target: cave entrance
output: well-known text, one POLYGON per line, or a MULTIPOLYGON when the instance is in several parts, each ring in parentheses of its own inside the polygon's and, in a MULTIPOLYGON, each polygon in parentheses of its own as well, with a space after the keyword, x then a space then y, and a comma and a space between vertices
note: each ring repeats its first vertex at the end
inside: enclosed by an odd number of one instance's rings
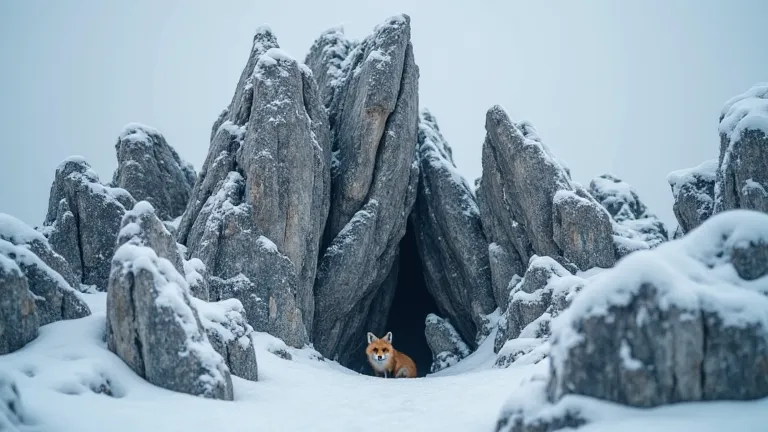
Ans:
POLYGON ((390 330, 393 334, 393 346, 413 359, 418 371, 418 376, 422 377, 429 373, 432 361, 432 354, 427 344, 425 333, 425 319, 429 313, 439 314, 438 307, 434 299, 427 289, 421 259, 418 251, 415 234, 410 223, 400 244, 399 269, 397 284, 393 301, 389 312, 385 332, 390 330))

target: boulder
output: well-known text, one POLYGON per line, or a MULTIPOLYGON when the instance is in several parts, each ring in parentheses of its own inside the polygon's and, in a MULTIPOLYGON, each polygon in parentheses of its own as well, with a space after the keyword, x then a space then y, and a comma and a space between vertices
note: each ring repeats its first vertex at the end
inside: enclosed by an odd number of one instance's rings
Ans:
POLYGON ((429 314, 425 321, 426 325, 425 332, 427 343, 433 355, 433 361, 430 372, 434 373, 454 364, 466 357, 471 353, 470 349, 450 322, 433 314, 429 314))
MULTIPOLYGON (((614 229, 614 235, 636 240, 646 244, 648 248, 653 248, 669 239, 666 227, 657 216, 649 211, 636 192, 629 184, 610 174, 604 174, 590 181, 589 193, 608 211, 614 223, 622 226, 618 229, 614 229)), ((617 258, 626 255, 621 253, 617 258)))
POLYGON ((754 86, 746 92, 733 98, 726 103, 721 113, 719 126, 720 142, 720 150, 717 175, 714 191, 715 197, 715 213, 738 208, 768 212, 768 83, 761 83, 754 86))
MULTIPOLYGON (((127 237, 124 229, 120 238, 125 242, 117 249, 113 258, 107 298, 107 347, 120 357, 132 370, 152 384, 174 391, 216 399, 233 400, 233 390, 230 371, 221 355, 211 346, 196 309, 192 305, 192 300, 186 280, 167 259, 160 257, 152 248, 145 246, 145 239, 152 235, 127 237)), ((163 224, 147 224, 143 229, 153 229, 163 224)), ((126 227, 131 223, 126 220, 126 227)))
POLYGON ((115 145, 118 165, 113 177, 112 185, 128 191, 134 199, 147 201, 153 205, 159 217, 163 220, 171 220, 179 216, 184 212, 196 179, 194 168, 188 163, 183 161, 176 152, 166 141, 163 135, 153 128, 139 124, 133 123, 125 126, 115 145))
POLYGON ((70 157, 60 164, 56 171, 55 178, 51 187, 48 210, 44 224, 43 232, 48 239, 53 250, 66 259, 75 275, 83 284, 96 286, 98 290, 105 291, 109 277, 110 267, 109 259, 114 253, 117 234, 125 211, 133 207, 135 201, 125 189, 108 187, 101 184, 97 175, 81 157, 70 157))
MULTIPOLYGON (((342 63, 341 78, 319 85, 335 87, 328 111, 333 139, 332 197, 315 287, 315 321, 312 333, 315 347, 324 355, 346 364, 359 355, 359 349, 375 311, 384 310, 394 293, 381 290, 394 290, 395 284, 385 284, 386 280, 394 280, 392 270, 415 198, 419 172, 416 154, 418 115, 418 72, 410 42, 410 18, 401 14, 376 27, 373 34, 354 47, 342 63)), ((321 76, 332 66, 310 61, 315 77, 321 76)))
POLYGON ((717 160, 712 159, 692 168, 671 172, 667 178, 672 190, 674 201, 673 210, 677 220, 679 232, 674 233, 676 239, 699 226, 714 213, 714 190, 717 173, 717 160))
POLYGON ((245 319, 243 304, 235 298, 214 303, 192 298, 192 304, 198 312, 201 324, 205 331, 212 346, 223 358, 232 374, 248 380, 258 381, 258 366, 252 338, 254 330, 245 319))
POLYGON ((9 353, 18 350, 37 336, 40 321, 33 295, 29 289, 26 278, 19 267, 12 259, 0 254, 0 355, 9 353))
POLYGON ((229 107, 218 120, 208 155, 186 211, 180 222, 177 239, 186 245, 189 257, 197 257, 206 265, 209 275, 224 281, 243 275, 255 290, 238 294, 253 325, 260 330, 252 319, 258 312, 252 309, 254 295, 270 307, 270 332, 296 347, 306 345, 313 325, 315 302, 313 288, 321 239, 329 207, 331 150, 328 122, 311 70, 279 49, 276 38, 267 27, 257 30, 252 50, 229 107))
POLYGON ((419 253, 426 276, 427 287, 442 314, 447 316, 465 340, 473 341, 486 316, 497 308, 493 293, 488 254, 488 244, 483 232, 479 212, 474 194, 466 181, 458 172, 452 158, 451 148, 441 134, 435 118, 425 109, 420 116, 418 140, 419 179, 417 199, 411 217, 419 253))
POLYGON ((768 365, 768 269, 765 260, 752 260, 746 256, 765 256, 768 239, 768 215, 751 211, 738 210, 714 216, 683 238, 627 257, 615 267, 589 282, 573 302, 552 325, 550 377, 547 388, 549 402, 555 403, 568 394, 582 395, 636 407, 651 407, 669 403, 711 400, 750 400, 768 396, 768 379, 762 372, 768 365))
POLYGON ((74 289, 62 275, 51 267, 48 263, 68 274, 70 278, 74 277, 69 267, 62 257, 54 252, 44 236, 22 222, 8 215, 0 214, 0 256, 6 257, 16 265, 23 275, 23 285, 27 286, 33 297, 40 326, 64 319, 74 319, 90 315, 90 309, 82 298, 80 293, 74 289))
POLYGON ((557 192, 553 199, 553 214, 554 240, 561 250, 563 257, 572 262, 581 270, 586 270, 593 267, 600 267, 604 268, 612 266, 615 262, 614 243, 612 232, 611 217, 584 189, 579 187, 574 191, 562 190, 557 192))

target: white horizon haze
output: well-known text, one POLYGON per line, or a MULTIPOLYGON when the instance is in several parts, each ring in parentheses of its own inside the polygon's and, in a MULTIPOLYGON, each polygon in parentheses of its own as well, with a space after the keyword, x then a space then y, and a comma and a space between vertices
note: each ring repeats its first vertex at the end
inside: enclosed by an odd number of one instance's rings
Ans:
POLYGON ((268 24, 284 50, 302 62, 314 39, 327 29, 342 24, 348 37, 361 40, 389 16, 405 12, 411 17, 412 39, 419 76, 420 107, 430 109, 452 149, 456 165, 471 184, 480 174, 485 112, 496 103, 504 107, 514 121, 531 120, 542 139, 571 170, 573 178, 587 187, 592 177, 611 172, 631 184, 645 204, 665 222, 671 234, 677 224, 672 211, 673 200, 666 178, 668 173, 718 157, 718 117, 725 101, 768 78, 768 59, 763 48, 768 36, 768 2, 757 0, 592 1, 584 2, 461 1, 386 1, 269 2, 234 0, 215 2, 170 0, 99 1, 11 0, 0 2, 0 95, 0 146, 0 209, 34 226, 43 223, 55 167, 69 155, 82 155, 106 183, 116 167, 114 144, 124 125, 137 121, 160 130, 181 156, 199 170, 207 154, 211 125, 230 100, 251 47, 254 30, 268 24))

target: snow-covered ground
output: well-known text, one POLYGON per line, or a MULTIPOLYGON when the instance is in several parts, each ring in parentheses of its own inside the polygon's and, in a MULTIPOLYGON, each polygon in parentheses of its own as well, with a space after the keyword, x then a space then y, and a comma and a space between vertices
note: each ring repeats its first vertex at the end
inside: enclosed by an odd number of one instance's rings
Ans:
MULTIPOLYGON (((476 352, 456 365, 427 378, 413 379, 384 379, 356 374, 329 360, 318 360, 313 351, 287 349, 294 356, 291 362, 270 353, 281 342, 263 333, 256 337, 260 382, 251 382, 234 377, 235 402, 216 401, 172 392, 149 384, 137 376, 116 356, 107 350, 104 340, 106 294, 84 294, 94 314, 82 319, 56 322, 41 328, 38 338, 19 351, 0 357, 0 368, 16 379, 29 417, 37 424, 26 431, 128 432, 139 431, 214 431, 237 430, 260 431, 493 431, 502 405, 512 396, 538 405, 531 387, 540 386, 547 374, 547 361, 501 369, 493 369, 492 337, 476 352), (93 392, 101 387, 110 387, 113 397, 93 392)), ((650 410, 635 410, 583 398, 573 402, 600 414, 593 417, 604 420, 584 427, 583 431, 723 431, 764 431, 768 422, 768 400, 742 403, 722 402, 677 405, 650 410)))

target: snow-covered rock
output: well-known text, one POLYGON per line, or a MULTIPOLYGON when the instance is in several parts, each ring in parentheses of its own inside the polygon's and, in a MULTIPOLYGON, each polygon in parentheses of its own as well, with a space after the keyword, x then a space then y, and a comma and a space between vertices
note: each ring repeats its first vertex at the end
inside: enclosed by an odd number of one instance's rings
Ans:
MULTIPOLYGON (((333 139, 332 199, 315 287, 316 310, 313 334, 314 346, 324 355, 347 365, 363 351, 366 331, 380 331, 393 297, 397 279, 395 262, 415 198, 418 179, 418 164, 415 160, 418 118, 418 69, 415 63, 410 38, 410 18, 399 14, 376 27, 375 32, 353 48, 342 63, 338 79, 325 75, 333 81, 320 85, 335 87, 329 109, 333 139)), ((310 62, 316 77, 324 76, 317 63, 310 62)), ((323 69, 332 69, 332 65, 323 65, 323 69)))
POLYGON ((310 70, 279 49, 276 38, 267 27, 262 27, 255 36, 252 50, 230 106, 219 120, 208 155, 186 211, 179 225, 178 240, 187 246, 189 256, 198 258, 206 265, 209 275, 223 281, 244 276, 256 290, 237 293, 230 289, 224 295, 234 295, 242 301, 250 322, 259 330, 263 330, 255 319, 254 296, 263 304, 270 305, 270 332, 296 348, 306 344, 313 325, 315 302, 313 293, 318 253, 329 205, 331 148, 328 120, 310 70))
MULTIPOLYGON (((107 347, 116 354, 135 372, 152 384, 175 391, 211 398, 227 400, 233 400, 233 390, 230 371, 221 355, 215 351, 208 339, 196 309, 192 305, 192 300, 186 280, 167 259, 161 257, 151 248, 143 245, 147 237, 138 233, 132 238, 121 237, 126 241, 117 250, 113 258, 107 297, 107 347)), ((163 225, 159 223, 143 225, 143 229, 153 229, 163 225)), ((133 222, 126 221, 126 226, 133 222)))
POLYGON ((506 341, 518 338, 533 338, 546 339, 550 334, 550 321, 567 307, 575 294, 580 290, 584 283, 583 279, 572 274, 555 260, 549 257, 543 257, 533 256, 524 277, 511 291, 505 318, 506 328, 499 331, 495 343, 495 348, 497 352, 506 341))
POLYGON ((744 93, 733 98, 726 103, 721 113, 719 126, 720 140, 720 150, 716 183, 714 188, 715 200, 715 213, 737 208, 757 210, 763 212, 768 212, 768 83, 759 83, 744 93))
MULTIPOLYGON (((492 273, 519 274, 524 271, 524 264, 534 254, 542 256, 563 256, 568 260, 576 260, 578 267, 584 270, 597 266, 608 267, 615 261, 613 248, 609 247, 611 232, 610 218, 585 190, 571 181, 569 170, 558 160, 541 140, 533 126, 529 122, 513 123, 503 108, 494 105, 486 115, 486 137, 483 147, 483 176, 479 183, 478 200, 484 229, 489 241, 496 245, 494 252, 499 258, 508 260, 506 265, 497 265, 491 257, 492 273)), ((494 277, 496 292, 503 290, 502 277, 494 277)))
MULTIPOLYGON (((26 278, 16 263, 0 253, 0 355, 9 353, 21 348, 36 337, 40 322, 33 294, 29 290, 26 278)), ((2 418, 0 418, 0 426, 2 426, 2 418)), ((4 385, 0 381, 0 388, 4 385)))
POLYGON ((112 186, 125 189, 137 200, 146 200, 152 204, 161 220, 171 220, 179 216, 184 212, 196 179, 194 168, 188 163, 183 161, 176 152, 166 141, 163 135, 153 128, 139 124, 133 123, 125 126, 115 145, 118 165, 113 177, 112 186))
POLYGON ((706 161, 695 167, 672 172, 668 175, 667 179, 671 187, 674 200, 673 210, 679 225, 680 232, 684 234, 697 227, 711 216, 714 211, 714 192, 718 163, 715 159, 706 161))
POLYGON ((312 71, 318 86, 318 91, 324 106, 329 108, 340 83, 344 79, 343 70, 343 64, 354 44, 346 38, 342 27, 335 27, 325 31, 315 40, 306 57, 304 62, 312 71))
MULTIPOLYGON (((665 226, 657 216, 649 211, 636 192, 629 184, 610 174, 605 174, 593 179, 590 183, 589 192, 608 212, 611 216, 614 224, 622 225, 614 230, 614 236, 622 238, 617 240, 617 249, 621 248, 622 244, 629 240, 641 241, 648 246, 643 248, 653 248, 668 240, 668 234, 665 226)), ((627 254, 619 249, 617 259, 627 254)))
POLYGON ((768 215, 751 211, 737 210, 714 216, 683 238, 660 246, 653 250, 633 254, 589 282, 573 302, 552 325, 550 380, 548 384, 548 399, 553 403, 570 394, 582 395, 638 407, 648 407, 677 402, 708 400, 747 400, 768 396, 768 378, 763 372, 768 363, 768 215))
POLYGON ((248 380, 258 381, 258 366, 252 338, 254 331, 245 319, 243 305, 235 298, 214 303, 210 303, 193 297, 192 304, 197 311, 202 325, 212 346, 224 359, 232 374, 248 380))
POLYGON ((175 240, 171 234, 160 220, 160 216, 152 204, 147 201, 139 201, 133 208, 125 213, 117 239, 117 248, 129 241, 138 246, 145 246, 154 250, 158 257, 168 260, 180 274, 185 274, 185 268, 175 240))
POLYGON ((562 256, 574 264, 582 270, 586 270, 593 267, 611 267, 615 261, 614 246, 612 232, 611 218, 600 206, 583 188, 577 187, 575 191, 561 190, 556 193, 553 198, 553 239, 562 251, 562 256))
POLYGON ((5 257, 12 261, 23 274, 24 282, 33 295, 40 324, 44 325, 58 320, 79 318, 89 315, 90 311, 87 305, 83 300, 80 293, 74 289, 62 275, 51 266, 59 269, 72 276, 71 270, 62 257, 53 251, 44 236, 22 222, 8 215, 0 214, 0 257, 5 257))
POLYGON ((429 347, 433 355, 433 361, 430 372, 433 373, 437 372, 456 363, 470 354, 470 349, 450 322, 433 314, 429 314, 426 318, 425 336, 429 347))
POLYGON ((132 208, 136 201, 124 189, 108 187, 101 184, 97 175, 85 160, 77 156, 66 159, 58 166, 51 188, 48 209, 43 230, 53 250, 66 259, 77 277, 85 285, 95 285, 98 290, 106 290, 110 269, 110 259, 114 253, 117 235, 125 211, 132 208))
POLYGON ((496 309, 488 258, 488 245, 482 227, 478 208, 472 189, 459 173, 453 161, 450 147, 440 132, 436 119, 425 109, 420 116, 418 150, 420 169, 417 200, 411 217, 428 290, 437 303, 439 309, 450 321, 466 341, 474 341, 485 316, 496 309))

